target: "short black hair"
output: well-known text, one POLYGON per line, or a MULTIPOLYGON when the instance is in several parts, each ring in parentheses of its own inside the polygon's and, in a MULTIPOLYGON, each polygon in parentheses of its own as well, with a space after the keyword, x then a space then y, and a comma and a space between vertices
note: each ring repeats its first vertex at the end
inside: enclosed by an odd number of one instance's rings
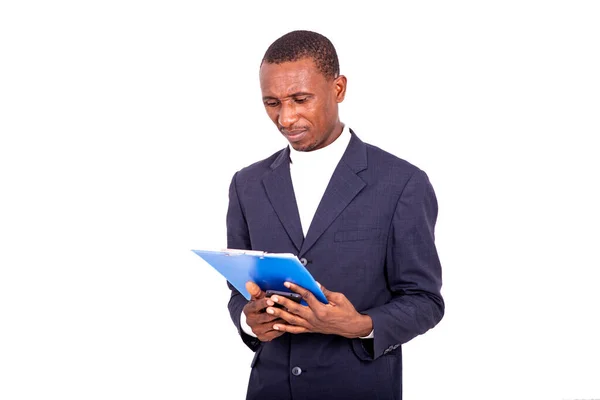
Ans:
POLYGON ((330 40, 324 36, 315 32, 303 30, 297 30, 288 33, 282 36, 270 45, 265 54, 261 63, 278 64, 286 62, 291 62, 306 58, 311 58, 315 63, 320 72, 327 78, 336 78, 339 74, 339 63, 336 51, 330 40))

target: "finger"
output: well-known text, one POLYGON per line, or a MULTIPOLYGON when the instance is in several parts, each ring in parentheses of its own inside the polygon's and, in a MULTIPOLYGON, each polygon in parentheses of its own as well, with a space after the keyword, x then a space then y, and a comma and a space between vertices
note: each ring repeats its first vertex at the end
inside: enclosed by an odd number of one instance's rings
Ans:
POLYGON ((254 333, 258 335, 266 333, 273 330, 273 324, 288 324, 285 320, 275 317, 270 321, 260 322, 256 321, 252 321, 252 324, 248 323, 254 333))
POLYGON ((283 324, 275 324, 273 327, 274 330, 280 332, 285 332, 295 334, 306 333, 311 331, 308 328, 300 326, 295 326, 283 324))
POLYGON ((255 314, 252 321, 258 324, 272 324, 278 317, 277 315, 268 313, 264 312, 266 313, 263 313, 255 314))
POLYGON ((309 326, 308 322, 303 318, 299 316, 292 314, 289 312, 282 309, 273 307, 267 308, 267 313, 271 315, 275 316, 284 320, 288 323, 293 325, 302 326, 309 326))
POLYGON ((262 298, 250 300, 244 307, 244 311, 247 316, 250 314, 255 313, 259 313, 264 312, 264 310, 268 305, 272 305, 267 302, 269 300, 266 298, 262 297, 262 298))
POLYGON ((335 299, 334 298, 337 293, 329 290, 322 285, 318 282, 317 283, 318 285, 328 301, 331 303, 335 303, 335 299))
POLYGON ((257 284, 251 281, 247 281, 245 285, 246 289, 249 293, 251 295, 251 299, 256 300, 264 297, 264 293, 257 284))
POLYGON ((318 282, 316 282, 319 287, 325 296, 325 297, 329 297, 327 296, 332 293, 332 292, 327 289, 322 285, 318 282))
POLYGON ((286 321, 278 319, 268 324, 262 325, 257 329, 262 333, 257 335, 261 341, 269 341, 274 339, 284 334, 285 332, 273 329, 273 324, 282 325, 287 325, 286 321))
POLYGON ((318 307, 324 305, 320 301, 316 299, 312 293, 308 290, 300 286, 290 282, 285 282, 284 285, 289 289, 301 295, 303 300, 307 303, 310 308, 314 310, 318 307))
POLYGON ((290 313, 297 315, 305 319, 309 318, 311 312, 312 312, 310 308, 301 304, 297 302, 281 296, 274 295, 270 299, 275 303, 280 305, 290 313))

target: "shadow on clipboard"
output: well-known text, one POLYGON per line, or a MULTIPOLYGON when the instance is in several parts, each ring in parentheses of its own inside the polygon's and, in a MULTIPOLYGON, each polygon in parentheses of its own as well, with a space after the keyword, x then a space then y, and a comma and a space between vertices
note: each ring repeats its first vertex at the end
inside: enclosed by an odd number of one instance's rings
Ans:
MULTIPOLYGON (((317 299, 326 304, 329 303, 313 277, 307 269, 303 266, 295 255, 290 253, 269 253, 261 251, 249 250, 228 249, 220 251, 204 250, 191 250, 209 264, 231 283, 246 299, 250 301, 250 295, 245 287, 246 282, 253 281, 264 291, 269 290, 276 290, 290 292, 290 290, 284 286, 284 282, 289 281, 305 288, 312 292, 317 299)), ((303 299, 302 304, 306 305, 303 299)))

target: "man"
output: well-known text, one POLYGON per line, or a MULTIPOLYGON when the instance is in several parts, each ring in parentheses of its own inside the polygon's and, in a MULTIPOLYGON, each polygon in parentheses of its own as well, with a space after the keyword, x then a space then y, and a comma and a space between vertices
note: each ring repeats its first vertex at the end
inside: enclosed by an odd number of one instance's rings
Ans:
POLYGON ((314 32, 294 31, 279 38, 267 50, 260 67, 260 83, 265 110, 291 146, 237 172, 232 179, 227 217, 228 248, 296 254, 319 283, 329 302, 326 306, 303 288, 287 284, 289 289, 302 295, 308 307, 279 296, 268 298, 256 284, 249 282, 246 286, 252 297, 249 302, 231 285, 230 313, 243 341, 255 352, 247 393, 247 399, 401 399, 401 345, 435 326, 443 317, 444 305, 441 295, 441 268, 434 242, 434 227, 437 216, 437 204, 434 192, 425 173, 413 165, 364 142, 338 118, 338 105, 345 98, 347 79, 340 74, 336 50, 328 39, 314 32))

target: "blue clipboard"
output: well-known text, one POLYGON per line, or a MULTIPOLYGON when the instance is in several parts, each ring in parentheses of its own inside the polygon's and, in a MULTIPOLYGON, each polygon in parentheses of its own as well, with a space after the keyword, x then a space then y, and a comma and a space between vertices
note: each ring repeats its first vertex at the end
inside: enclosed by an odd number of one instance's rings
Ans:
MULTIPOLYGON (((327 299, 310 273, 300 262, 296 256, 290 253, 269 253, 261 251, 249 250, 228 249, 223 251, 200 250, 191 250, 209 264, 231 283, 248 301, 251 297, 245 287, 246 282, 253 281, 264 291, 268 290, 291 291, 282 284, 287 281, 294 283, 312 292, 315 297, 323 303, 328 304, 327 299)), ((307 305, 303 299, 302 304, 307 305)))

